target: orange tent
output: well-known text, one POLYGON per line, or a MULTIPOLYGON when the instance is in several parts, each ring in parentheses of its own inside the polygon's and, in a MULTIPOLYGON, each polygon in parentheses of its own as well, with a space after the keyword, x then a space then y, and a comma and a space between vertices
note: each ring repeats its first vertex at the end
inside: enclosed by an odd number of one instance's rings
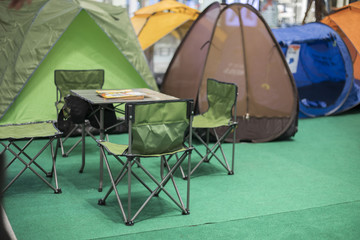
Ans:
POLYGON ((135 12, 133 17, 131 19, 134 28, 139 40, 141 47, 145 50, 154 44, 162 38, 177 29, 181 29, 179 33, 184 32, 181 27, 185 28, 185 32, 188 30, 192 23, 199 15, 199 11, 179 2, 172 0, 163 0, 155 4, 142 8, 135 12))
POLYGON ((354 2, 344 7, 339 9, 335 12, 324 18, 322 22, 328 25, 334 29, 342 38, 347 46, 352 58, 354 71, 354 78, 360 81, 360 2, 354 2))

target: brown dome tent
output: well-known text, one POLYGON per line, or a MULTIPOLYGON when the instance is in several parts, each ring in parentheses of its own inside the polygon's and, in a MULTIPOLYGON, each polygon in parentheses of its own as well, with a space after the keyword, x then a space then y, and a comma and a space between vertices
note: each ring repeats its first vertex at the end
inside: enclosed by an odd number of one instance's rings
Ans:
POLYGON ((239 125, 237 129, 237 141, 243 141, 264 142, 292 136, 297 132, 298 100, 297 90, 291 73, 279 46, 267 24, 256 9, 249 5, 237 3, 228 5, 215 2, 202 12, 191 28, 178 48, 167 70, 161 88, 162 92, 181 98, 191 98, 196 101, 199 113, 207 110, 206 83, 209 77, 220 81, 236 83, 238 87, 237 113, 239 125))

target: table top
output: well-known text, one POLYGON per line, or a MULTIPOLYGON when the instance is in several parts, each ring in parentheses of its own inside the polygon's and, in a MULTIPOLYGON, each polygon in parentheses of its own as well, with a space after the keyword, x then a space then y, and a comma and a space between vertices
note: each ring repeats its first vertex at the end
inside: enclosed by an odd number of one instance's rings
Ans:
MULTIPOLYGON (((170 100, 174 100, 178 98, 172 96, 161 93, 154 90, 149 89, 145 88, 137 88, 131 90, 135 90, 133 91, 144 93, 145 95, 144 99, 138 100, 126 100, 119 98, 104 98, 100 96, 96 93, 96 89, 80 90, 72 90, 70 91, 72 95, 77 96, 93 104, 102 105, 100 104, 119 103, 138 102, 149 101, 170 100)), ((98 89, 101 90, 105 90, 103 89, 98 89)))

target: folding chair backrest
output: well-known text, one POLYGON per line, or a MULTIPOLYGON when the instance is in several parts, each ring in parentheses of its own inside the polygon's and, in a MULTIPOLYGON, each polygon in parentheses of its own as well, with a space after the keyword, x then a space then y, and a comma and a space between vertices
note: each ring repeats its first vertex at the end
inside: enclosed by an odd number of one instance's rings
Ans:
MULTIPOLYGON (((54 79, 57 90, 57 103, 64 103, 64 97, 70 94, 70 90, 75 89, 101 89, 104 83, 104 70, 100 69, 92 69, 90 70, 55 70, 54 75, 54 79)), ((61 109, 62 105, 57 108, 61 109)))
POLYGON ((206 115, 207 118, 214 119, 231 119, 233 115, 232 112, 233 106, 235 105, 237 97, 237 85, 233 83, 228 83, 222 82, 212 79, 207 79, 207 86, 208 110, 202 115, 206 115))
POLYGON ((191 104, 190 100, 173 100, 171 101, 152 102, 130 103, 126 104, 126 112, 127 120, 129 123, 129 153, 133 154, 148 155, 158 155, 166 153, 171 153, 180 149, 184 148, 184 142, 190 126, 191 104))

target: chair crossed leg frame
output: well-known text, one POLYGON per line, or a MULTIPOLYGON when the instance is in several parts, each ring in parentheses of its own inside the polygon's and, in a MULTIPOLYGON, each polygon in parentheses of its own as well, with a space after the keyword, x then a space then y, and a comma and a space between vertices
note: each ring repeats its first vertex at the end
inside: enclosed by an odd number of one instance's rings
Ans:
POLYGON ((132 156, 127 156, 127 159, 125 163, 117 156, 113 155, 123 166, 116 178, 114 179, 107 157, 102 147, 100 147, 109 175, 112 185, 104 197, 104 198, 98 200, 98 205, 105 205, 105 201, 112 191, 114 191, 126 225, 130 226, 134 225, 134 220, 154 196, 159 196, 162 190, 182 211, 182 215, 186 215, 190 213, 189 209, 190 189, 190 177, 187 182, 187 194, 186 207, 181 197, 173 176, 174 172, 178 169, 184 160, 188 157, 188 168, 190 171, 191 159, 189 155, 192 149, 185 151, 175 164, 170 167, 165 156, 161 156, 161 167, 160 171, 161 179, 159 182, 140 162, 140 158, 132 156), (131 202, 131 176, 134 176, 150 193, 150 194, 134 215, 132 215, 131 202), (117 187, 120 181, 124 178, 127 173, 128 189, 128 194, 127 213, 126 213, 118 192, 117 187), (157 185, 152 190, 132 169, 135 164, 157 185), (165 188, 170 179, 173 184, 178 200, 173 197, 165 188), (168 171, 164 177, 164 165, 168 171))
MULTIPOLYGON (((64 138, 60 139, 60 147, 62 152, 62 156, 64 157, 68 157, 71 152, 80 144, 81 141, 82 145, 82 163, 80 168, 79 173, 83 173, 83 171, 85 167, 85 152, 86 152, 85 148, 86 144, 85 142, 86 138, 84 137, 89 136, 96 142, 97 138, 85 127, 89 125, 90 125, 89 120, 85 120, 85 122, 80 124, 76 124, 70 132, 64 138), (78 125, 81 125, 81 138, 77 140, 77 141, 66 153, 63 145, 74 132, 78 129, 78 125)), ((100 119, 95 115, 102 109, 99 107, 97 108, 92 110, 91 114, 87 117, 89 118, 93 116, 98 125, 100 126, 100 119)), ((111 126, 106 129, 104 129, 104 133, 105 133, 114 128, 124 123, 123 121, 120 122, 115 124, 111 126)), ((117 110, 117 107, 121 105, 122 104, 117 104, 114 111, 120 113, 120 114, 124 114, 124 110, 117 110)), ((114 110, 110 108, 105 106, 104 109, 107 109, 112 111, 114 110)), ((102 183, 100 183, 99 191, 101 191, 102 187, 102 183)), ((108 136, 106 133, 106 137, 108 141, 108 136)))
POLYGON ((219 135, 216 130, 217 129, 213 129, 216 138, 216 142, 214 144, 210 149, 209 144, 209 129, 206 129, 206 141, 204 141, 202 137, 195 131, 193 131, 193 135, 206 147, 206 152, 204 155, 196 148, 194 148, 195 152, 202 158, 190 172, 190 174, 186 175, 182 167, 180 167, 180 170, 182 174, 183 179, 187 180, 186 179, 193 174, 194 171, 204 162, 209 162, 213 156, 214 157, 215 157, 221 165, 222 166, 227 170, 229 176, 234 174, 235 145, 235 129, 237 125, 235 122, 231 128, 230 126, 220 138, 219 135), (230 166, 223 149, 221 145, 225 140, 227 137, 231 132, 232 131, 234 131, 233 141, 232 144, 233 144, 232 155, 231 168, 230 166), (220 149, 223 160, 220 159, 216 154, 219 149, 220 149))
POLYGON ((5 166, 4 171, 17 159, 21 161, 25 166, 8 184, 8 185, 3 188, 2 193, 4 193, 23 173, 27 169, 29 169, 36 175, 46 184, 52 189, 53 189, 55 194, 58 194, 62 192, 58 185, 57 175, 55 162, 56 160, 57 150, 59 146, 59 140, 57 140, 56 147, 54 151, 53 144, 53 140, 56 138, 51 138, 32 159, 25 151, 29 145, 33 142, 34 138, 31 138, 22 148, 17 145, 14 141, 11 141, 7 144, 0 142, 5 148, 1 153, 5 152, 6 150, 10 152, 14 156, 10 162, 5 166), (51 172, 48 172, 35 161, 45 150, 49 145, 51 146, 52 166, 51 172), (48 177, 51 178, 54 174, 55 186, 54 186, 47 180, 38 173, 35 169, 31 167, 32 164, 36 166, 40 170, 48 177), (30 161, 28 162, 20 156, 23 155, 30 161), (14 146, 18 152, 18 153, 13 150, 10 146, 14 146))
MULTIPOLYGON (((89 125, 90 125, 89 120, 85 120, 85 122, 84 123, 76 124, 72 129, 64 138, 60 138, 59 143, 60 141, 60 146, 63 158, 64 157, 68 157, 71 152, 80 144, 80 141, 82 144, 82 163, 79 172, 82 174, 85 166, 85 145, 86 147, 85 138, 86 136, 90 136, 96 143, 96 137, 85 127, 89 125), (78 141, 67 150, 69 151, 65 151, 64 144, 68 139, 79 127, 80 124, 81 128, 81 138, 77 140, 78 141)), ((95 115, 95 118, 99 125, 99 121, 97 118, 95 114, 100 110, 98 108, 91 113, 88 117, 95 115)))
POLYGON ((79 171, 81 173, 83 172, 85 165, 85 136, 87 135, 91 137, 94 141, 96 141, 96 137, 88 130, 86 128, 86 123, 85 123, 81 124, 81 126, 82 136, 66 153, 63 145, 77 128, 78 127, 74 127, 65 138, 59 140, 60 144, 60 147, 62 152, 62 156, 64 157, 68 157, 69 154, 78 146, 81 141, 82 143, 82 164, 79 171))

